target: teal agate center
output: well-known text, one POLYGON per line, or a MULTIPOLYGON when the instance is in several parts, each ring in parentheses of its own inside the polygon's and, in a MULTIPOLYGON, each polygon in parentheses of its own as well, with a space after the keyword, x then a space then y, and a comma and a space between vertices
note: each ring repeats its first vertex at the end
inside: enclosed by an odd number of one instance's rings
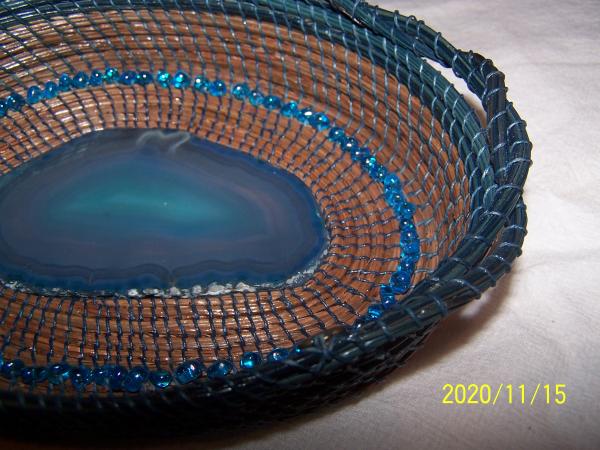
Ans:
POLYGON ((186 132, 167 130, 115 129, 89 133, 29 162, 0 178, 0 276, 6 281, 18 281, 29 286, 86 291, 114 291, 177 287, 183 289, 213 283, 279 284, 316 264, 326 248, 327 234, 316 204, 308 188, 295 176, 241 152, 194 136, 186 132))

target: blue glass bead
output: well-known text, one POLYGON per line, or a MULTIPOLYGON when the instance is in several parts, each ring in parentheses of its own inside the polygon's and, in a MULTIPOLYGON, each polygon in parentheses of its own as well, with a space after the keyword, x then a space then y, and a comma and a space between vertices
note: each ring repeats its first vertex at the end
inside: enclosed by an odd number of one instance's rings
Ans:
POLYGON ((233 365, 229 361, 221 360, 212 364, 207 370, 207 374, 208 378, 212 379, 216 379, 223 378, 230 374, 233 370, 233 365))
POLYGON ((296 118, 303 124, 307 124, 309 123, 311 119, 315 114, 313 110, 309 108, 305 108, 297 112, 296 118))
POLYGON ((27 94, 27 100, 28 104, 32 105, 41 101, 43 97, 43 93, 41 88, 38 86, 33 86, 28 89, 27 94))
POLYGON ((100 386, 107 386, 109 383, 110 377, 114 368, 113 366, 109 365, 105 365, 95 368, 93 371, 92 376, 94 383, 100 386))
POLYGON ((382 182, 386 175, 387 177, 388 172, 386 167, 382 165, 381 164, 374 176, 373 177, 382 182))
POLYGON ((369 166, 368 167, 369 175, 373 178, 375 178, 377 172, 380 166, 380 164, 376 162, 375 163, 369 166))
POLYGON ((169 72, 160 70, 162 71, 158 71, 156 76, 156 80, 159 85, 164 88, 168 88, 170 86, 171 82, 171 76, 169 72))
POLYGON ((365 169, 370 171, 377 163, 376 158, 373 156, 367 156, 369 157, 365 157, 362 161, 362 164, 365 169))
POLYGON ((72 86, 71 82, 71 78, 66 74, 62 74, 59 79, 58 86, 58 90, 61 92, 67 92, 71 90, 72 86))
POLYGON ((24 364, 20 359, 16 359, 11 361, 5 361, 0 372, 3 377, 9 379, 14 379, 20 375, 23 368, 24 368, 24 364))
POLYGON ((368 148, 364 147, 362 148, 356 147, 350 152, 351 158, 352 160, 356 162, 361 162, 370 155, 370 152, 368 148))
POLYGON ((405 259, 401 259, 398 265, 397 270, 400 271, 404 271, 412 274, 414 272, 415 268, 414 262, 405 259))
POLYGON ((100 71, 96 70, 93 70, 90 75, 89 82, 90 86, 98 86, 102 85, 103 81, 103 75, 100 71))
POLYGON ((168 371, 162 370, 152 371, 149 375, 149 379, 152 384, 156 387, 162 389, 166 388, 171 384, 172 380, 172 375, 168 371))
POLYGON ((376 303, 377 304, 373 304, 369 305, 367 312, 367 317, 373 320, 380 318, 384 311, 384 308, 382 304, 376 303))
POLYGON ((284 117, 291 118, 296 117, 296 116, 298 112, 298 105, 295 101, 291 101, 286 103, 281 107, 281 113, 284 117))
POLYGON ((405 199, 401 191, 397 190, 391 190, 391 189, 387 191, 386 190, 385 195, 387 202, 392 208, 396 209, 397 206, 401 204, 405 201, 405 199))
POLYGON ((34 373, 34 367, 24 367, 21 371, 21 376, 23 383, 27 384, 29 385, 33 383, 35 378, 34 373))
POLYGON ((59 362, 61 363, 56 363, 49 366, 48 371, 48 381, 52 384, 61 384, 69 378, 69 374, 71 369, 69 365, 63 362, 59 362))
POLYGON ((136 83, 137 79, 137 75, 136 72, 132 71, 126 71, 121 74, 119 81, 120 83, 127 86, 131 86, 136 83))
POLYGON ((190 76, 185 72, 180 70, 175 73, 172 79, 172 86, 178 89, 185 89, 189 87, 191 82, 190 76))
POLYGON ((214 96, 220 97, 226 94, 227 90, 227 86, 224 81, 218 79, 212 82, 211 82, 208 88, 209 94, 213 95, 214 96))
POLYGON ((139 85, 142 86, 146 86, 152 83, 153 81, 153 76, 151 72, 146 71, 142 71, 137 74, 135 82, 139 85))
POLYGON ((8 106, 5 100, 4 99, 0 99, 0 117, 4 117, 7 115, 8 111, 8 106))
POLYGON ((311 126, 319 131, 323 131, 329 128, 330 124, 330 121, 328 117, 323 113, 317 113, 309 119, 309 123, 311 126))
POLYGON ((126 368, 118 365, 112 368, 109 380, 109 385, 110 389, 117 391, 123 389, 123 383, 126 377, 128 372, 126 368))
POLYGON ((415 241, 406 242, 400 246, 402 246, 403 253, 404 252, 407 254, 412 254, 419 253, 420 249, 419 241, 417 240, 415 241))
POLYGON ((398 176, 394 173, 388 173, 385 177, 383 181, 384 187, 386 191, 391 190, 395 190, 393 191, 399 190, 401 186, 400 183, 398 176))
POLYGON ((378 181, 382 181, 387 174, 387 170, 384 166, 377 163, 372 167, 370 168, 369 172, 372 177, 373 178, 378 181))
POLYGON ((411 219, 413 216, 415 209, 414 205, 408 202, 404 201, 399 204, 395 207, 396 212, 401 218, 406 219, 411 219))
POLYGON ((261 105, 264 99, 264 97, 262 93, 258 90, 252 90, 249 95, 249 101, 253 106, 257 106, 261 105))
POLYGON ((108 84, 112 84, 118 81, 120 77, 120 75, 119 70, 113 67, 107 67, 104 73, 103 80, 108 84))
POLYGON ((268 354, 267 359, 268 361, 273 362, 279 362, 285 360, 289 357, 289 352, 287 349, 283 348, 278 348, 273 350, 268 354))
POLYGON ((48 373, 46 367, 26 367, 21 370, 21 377, 24 383, 29 385, 31 384, 44 382, 47 378, 48 373))
POLYGON ((265 97, 263 101, 263 105, 266 109, 271 110, 279 109, 281 106, 281 99, 276 96, 270 95, 265 97))
POLYGON ((390 282, 395 292, 402 293, 406 292, 410 286, 411 273, 403 271, 397 271, 390 277, 390 282))
POLYGON ((195 360, 191 360, 183 363, 178 366, 175 371, 175 377, 177 381, 181 384, 186 384, 200 377, 202 374, 204 368, 203 364, 199 361, 195 360))
POLYGON ((44 88, 43 93, 43 97, 46 99, 50 99, 54 98, 58 95, 59 89, 58 85, 54 82, 52 81, 48 81, 50 82, 46 82, 44 88))
POLYGON ((410 283, 411 275, 409 272, 401 271, 397 271, 391 276, 390 281, 393 287, 401 285, 405 285, 408 283, 410 283))
POLYGON ((409 229, 404 229, 401 232, 400 244, 406 244, 416 241, 414 240, 418 240, 418 236, 415 230, 409 229))
POLYGON ((127 391, 131 393, 139 392, 143 384, 148 378, 148 372, 146 368, 142 367, 136 367, 129 371, 129 372, 125 377, 123 383, 123 388, 127 391))
POLYGON ((87 368, 83 366, 78 366, 80 367, 72 368, 69 374, 69 377, 74 388, 78 390, 84 390, 88 384, 92 381, 92 375, 91 371, 87 368))
POLYGON ((237 99, 242 101, 246 99, 248 96, 250 92, 250 90, 247 84, 243 83, 239 83, 235 85, 234 85, 231 92, 233 97, 237 99))
POLYGON ((199 75, 194 78, 193 87, 196 90, 202 92, 208 92, 208 88, 210 84, 209 80, 204 77, 205 76, 199 75))
POLYGON ((339 143, 343 142, 346 137, 343 129, 338 127, 334 127, 332 128, 331 128, 328 134, 328 139, 331 141, 335 143, 339 143))
POLYGON ((415 231, 416 233, 416 227, 411 218, 401 218, 399 222, 400 223, 400 227, 403 232, 406 231, 415 231))
POLYGON ((380 285, 380 295, 381 303, 384 308, 388 308, 392 305, 396 303, 395 293, 392 286, 388 284, 380 285))
POLYGON ((72 86, 77 89, 84 88, 88 85, 89 79, 88 75, 84 72, 78 72, 73 78, 72 82, 72 86))
POLYGON ((134 373, 136 377, 140 379, 144 382, 148 381, 149 377, 149 371, 146 367, 142 366, 137 366, 139 367, 134 367, 129 373, 129 374, 134 373))
POLYGON ((7 105, 9 109, 11 109, 15 111, 20 111, 22 107, 26 104, 25 100, 22 95, 21 95, 17 93, 13 93, 7 97, 6 102, 7 105))
POLYGON ((243 369, 252 369, 259 365, 261 361, 261 357, 259 353, 255 352, 245 352, 242 356, 240 362, 240 367, 243 369))
POLYGON ((353 137, 347 137, 341 142, 341 146, 342 150, 347 152, 352 153, 358 150, 359 148, 359 144, 357 140, 353 137))
POLYGON ((413 264, 417 262, 420 256, 420 252, 410 253, 408 253, 404 251, 402 251, 401 255, 402 261, 406 261, 407 263, 411 263, 413 264))

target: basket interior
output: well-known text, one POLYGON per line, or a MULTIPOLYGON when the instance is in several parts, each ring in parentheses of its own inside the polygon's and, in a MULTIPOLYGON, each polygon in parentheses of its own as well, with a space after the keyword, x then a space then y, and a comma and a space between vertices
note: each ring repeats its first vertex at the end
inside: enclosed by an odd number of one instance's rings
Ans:
MULTIPOLYGON (((198 357, 207 365, 221 357, 238 363, 241 353, 255 350, 265 354, 277 347, 291 347, 308 337, 335 326, 352 324, 367 308, 396 267, 401 252, 399 223, 384 198, 383 188, 364 173, 340 148, 309 127, 228 96, 216 97, 187 90, 165 89, 153 84, 144 87, 115 84, 64 93, 0 121, 0 169, 5 174, 24 163, 88 132, 116 128, 153 128, 178 129, 239 150, 294 174, 308 187, 315 198, 329 236, 329 246, 313 274, 301 283, 250 291, 175 297, 150 295, 124 296, 49 295, 4 287, 0 299, 0 332, 4 359, 20 358, 27 366, 59 361, 92 366, 105 363, 174 368, 184 360, 198 357)), ((421 254, 412 284, 420 282, 454 251, 467 230, 472 210, 469 174, 449 134, 432 112, 393 72, 373 63, 373 57, 325 38, 329 31, 307 21, 300 24, 217 11, 184 11, 153 9, 110 9, 41 17, 23 25, 14 25, 0 37, 0 83, 6 92, 56 79, 62 74, 114 66, 120 70, 185 72, 223 80, 229 84, 245 81, 253 88, 321 110, 376 155, 377 160, 400 177, 406 198, 416 206, 415 221, 421 241, 421 254)), ((53 390, 52 385, 22 386, 19 381, 1 380, 1 389, 53 390)))

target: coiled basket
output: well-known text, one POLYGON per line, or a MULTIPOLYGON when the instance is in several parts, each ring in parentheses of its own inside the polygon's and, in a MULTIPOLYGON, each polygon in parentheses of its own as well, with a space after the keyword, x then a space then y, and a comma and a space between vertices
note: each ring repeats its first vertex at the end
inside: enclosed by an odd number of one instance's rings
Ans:
POLYGON ((527 221, 521 196, 530 162, 530 145, 523 122, 507 98, 503 74, 479 54, 458 50, 422 22, 363 3, 340 0, 272 1, 107 0, 57 1, 16 0, 0 4, 0 169, 4 177, 69 142, 95 131, 115 129, 174 129, 231 148, 296 176, 312 194, 327 233, 327 244, 315 267, 292 280, 272 285, 227 284, 190 288, 133 289, 113 292, 43 287, 3 278, 0 296, 0 404, 6 421, 51 428, 55 420, 74 428, 144 429, 145 434, 185 428, 201 429, 268 421, 302 413, 351 393, 401 365, 448 313, 477 297, 506 273, 521 250, 527 221), (486 123, 430 62, 451 68, 482 101, 486 123))

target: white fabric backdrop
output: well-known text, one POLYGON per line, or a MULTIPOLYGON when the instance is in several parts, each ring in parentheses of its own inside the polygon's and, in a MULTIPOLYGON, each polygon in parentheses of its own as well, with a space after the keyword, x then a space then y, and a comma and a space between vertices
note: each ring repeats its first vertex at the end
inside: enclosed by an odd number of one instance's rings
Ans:
MULTIPOLYGON (((530 230, 522 254, 511 275, 502 279, 498 287, 460 313, 449 318, 405 367, 369 390, 366 395, 317 414, 241 437, 211 441, 209 445, 253 449, 339 448, 360 449, 421 448, 600 448, 600 181, 600 0, 403 0, 380 1, 379 5, 421 18, 459 48, 472 49, 493 60, 506 75, 510 98, 526 122, 534 147, 533 162, 526 188, 530 230), (540 383, 566 383, 567 403, 561 406, 536 405, 454 406, 441 404, 444 383, 525 384, 529 389, 540 383)), ((183 447, 196 448, 198 441, 182 443, 183 447)))
POLYGON ((418 16, 461 49, 472 49, 493 60, 506 75, 510 98, 528 123, 528 130, 534 145, 534 163, 525 189, 530 222, 524 253, 515 266, 512 274, 502 279, 500 285, 475 303, 445 321, 409 364, 359 398, 351 399, 323 412, 239 436, 156 443, 153 448, 197 448, 284 449, 503 448, 600 448, 600 250, 600 111, 600 0, 390 0, 379 3, 383 7, 418 16), (539 383, 566 383, 568 399, 564 406, 533 405, 457 406, 441 405, 442 387, 446 383, 524 384, 530 389, 539 383))

